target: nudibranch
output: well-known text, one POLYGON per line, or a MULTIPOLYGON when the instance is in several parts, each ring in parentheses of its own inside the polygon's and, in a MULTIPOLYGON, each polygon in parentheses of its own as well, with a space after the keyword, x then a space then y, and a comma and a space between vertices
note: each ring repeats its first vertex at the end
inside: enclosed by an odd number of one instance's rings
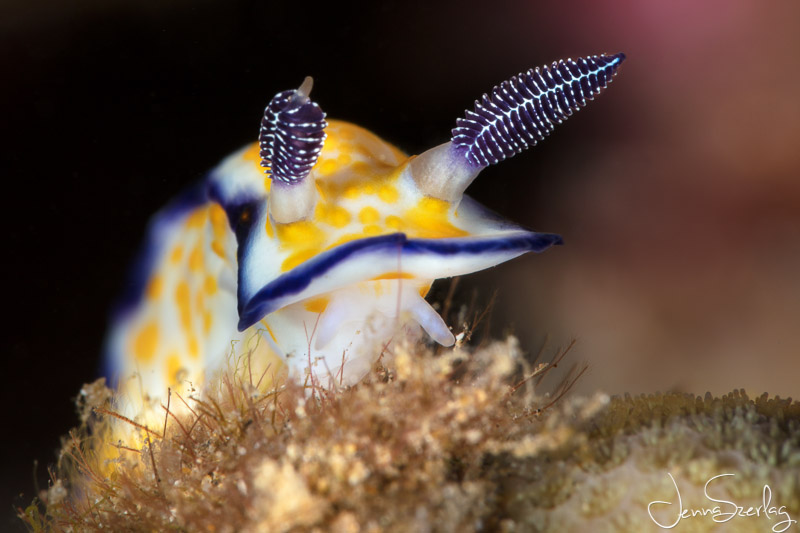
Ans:
POLYGON ((310 99, 312 81, 308 77, 298 89, 278 93, 265 109, 258 142, 227 157, 199 183, 158 213, 149 224, 145 245, 128 292, 116 311, 107 343, 107 366, 119 389, 117 410, 123 415, 146 424, 162 418, 168 388, 198 390, 213 372, 224 366, 233 353, 247 353, 246 361, 252 376, 284 364, 295 377, 312 376, 324 387, 353 384, 363 377, 398 330, 423 331, 445 347, 454 343, 454 334, 424 297, 435 279, 462 275, 496 265, 527 252, 540 252, 562 241, 557 234, 532 232, 498 217, 463 194, 480 171, 535 144, 605 88, 626 56, 618 54, 564 60, 519 74, 496 87, 455 123, 451 140, 412 158, 359 126, 327 118, 318 104, 310 99))

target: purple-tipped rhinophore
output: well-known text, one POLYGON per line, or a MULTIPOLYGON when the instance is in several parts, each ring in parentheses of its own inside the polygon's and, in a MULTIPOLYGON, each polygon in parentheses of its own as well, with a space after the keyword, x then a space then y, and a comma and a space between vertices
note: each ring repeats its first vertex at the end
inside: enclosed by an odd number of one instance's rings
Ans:
POLYGON ((575 60, 569 59, 555 62, 549 67, 531 69, 504 82, 475 102, 474 111, 467 110, 464 118, 458 119, 451 138, 453 145, 462 152, 472 166, 483 167, 497 163, 520 152, 542 140, 553 130, 556 123, 560 123, 591 100, 606 87, 625 58, 623 53, 612 55, 597 55, 575 60))
POLYGON ((280 92, 273 98, 265 110, 259 136, 261 165, 268 168, 267 173, 272 179, 286 183, 295 183, 305 179, 316 162, 326 137, 324 130, 326 126, 325 114, 317 104, 309 99, 308 94, 311 88, 311 79, 307 77, 300 89, 280 92))

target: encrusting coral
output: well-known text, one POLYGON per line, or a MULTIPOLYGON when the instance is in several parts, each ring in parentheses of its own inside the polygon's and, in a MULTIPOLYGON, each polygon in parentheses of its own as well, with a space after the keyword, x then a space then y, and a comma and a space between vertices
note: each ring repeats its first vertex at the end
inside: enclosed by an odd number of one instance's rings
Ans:
MULTIPOLYGON (((442 350, 436 354, 424 347, 401 343, 363 383, 347 389, 327 391, 287 382, 265 393, 236 371, 222 374, 200 400, 185 399, 192 412, 171 418, 165 411, 165 427, 151 431, 142 449, 120 449, 122 456, 108 465, 96 449, 110 395, 101 380, 85 387, 80 398, 83 426, 64 443, 58 474, 41 501, 20 513, 34 531, 438 531, 660 531, 647 509, 651 501, 675 502, 679 485, 684 507, 699 508, 713 503, 702 499, 703 484, 718 474, 731 473, 736 477, 715 480, 715 496, 745 506, 761 504, 764 485, 771 489, 771 503, 794 519, 800 516, 800 403, 763 396, 752 401, 741 391, 719 398, 666 393, 635 398, 567 397, 554 401, 570 382, 550 396, 535 393, 549 366, 531 368, 512 337, 482 348, 442 350)), ((721 524, 704 515, 686 519, 676 531, 766 531, 785 518, 774 513, 771 517, 735 517, 721 524)), ((661 524, 674 522, 677 505, 652 511, 661 524)))

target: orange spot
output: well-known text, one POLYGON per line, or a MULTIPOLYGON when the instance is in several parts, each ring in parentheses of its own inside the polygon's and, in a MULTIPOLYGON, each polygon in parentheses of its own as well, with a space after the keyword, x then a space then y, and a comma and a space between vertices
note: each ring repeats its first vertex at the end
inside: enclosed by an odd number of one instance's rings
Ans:
POLYGON ((337 156, 336 160, 339 164, 343 166, 349 164, 352 160, 351 156, 347 153, 341 153, 337 156))
POLYGON ((212 204, 209 209, 211 223, 213 232, 215 239, 222 239, 226 234, 228 227, 227 215, 222 207, 218 204, 212 204))
POLYGON ((369 224, 364 227, 364 234, 368 236, 373 236, 378 235, 382 233, 382 229, 380 226, 373 224, 369 224))
POLYGON ((363 239, 365 234, 358 233, 360 234, 353 233, 349 234, 345 234, 324 249, 326 250, 334 248, 337 246, 356 240, 363 239))
POLYGON ((362 224, 374 224, 380 219, 380 215, 377 210, 373 207, 365 207, 360 211, 358 216, 359 220, 362 224))
POLYGON ((191 272, 198 272, 203 266, 203 253, 201 245, 198 243, 192 251, 189 257, 189 261, 188 265, 191 272))
POLYGON ((406 225, 407 232, 414 237, 436 239, 468 236, 467 232, 454 226, 449 219, 450 202, 433 198, 427 197, 419 201, 417 205, 406 212, 403 221, 406 225))
POLYGON ((414 277, 412 274, 404 272, 389 272, 372 278, 373 281, 381 280, 398 279, 413 279, 414 277))
POLYGON ((195 296, 196 300, 196 309, 201 310, 203 310, 205 306, 204 303, 204 294, 202 291, 198 291, 195 296))
POLYGON ((190 292, 189 287, 186 281, 180 281, 176 288, 175 295, 176 303, 178 306, 183 328, 187 331, 191 329, 191 319, 190 296, 190 292))
POLYGON ((209 274, 205 279, 204 284, 204 288, 206 292, 210 295, 215 294, 218 288, 217 279, 209 274))
POLYGON ((403 227, 403 222, 401 218, 397 216, 393 215, 388 215, 385 220, 385 225, 390 228, 400 231, 403 227))
POLYGON ((197 359, 199 355, 199 348, 197 339, 194 334, 189 334, 187 338, 188 348, 189 354, 192 359, 197 359))
POLYGON ((298 249, 301 248, 305 249, 321 245, 325 236, 324 232, 317 227, 314 223, 307 221, 298 221, 293 223, 277 225, 276 230, 282 246, 298 249))
POLYGON ((150 362, 153 358, 158 344, 159 336, 159 332, 158 325, 154 322, 150 322, 141 329, 134 340, 133 347, 134 356, 139 362, 146 363, 150 362))
POLYGON ((150 280, 147 286, 146 291, 146 295, 147 299, 152 300, 157 300, 160 296, 162 292, 163 288, 163 281, 160 275, 154 275, 150 280))
POLYGON ((344 207, 329 204, 319 203, 315 210, 315 217, 322 222, 326 223, 337 228, 342 228, 351 222, 351 214, 344 207))
POLYGON ((166 364, 166 381, 171 385, 177 384, 179 380, 179 375, 183 369, 180 357, 176 353, 172 353, 167 359, 166 364))
POLYGON ((308 249, 296 253, 289 256, 281 265, 281 270, 285 272, 292 269, 318 254, 321 251, 317 249, 308 249))
POLYGON ((258 141, 250 145, 244 153, 242 157, 246 160, 255 162, 259 164, 261 160, 260 153, 260 147, 258 141))
POLYGON ((399 194, 395 186, 388 185, 382 185, 378 191, 378 195, 381 200, 387 203, 393 203, 397 201, 399 197, 399 194))
POLYGON ((337 163, 337 161, 332 159, 326 159, 314 167, 316 171, 323 176, 329 175, 337 171, 340 167, 337 163))
POLYGON ((225 253, 223 245, 219 242, 219 241, 215 240, 211 242, 211 248, 214 253, 219 257, 223 259, 225 259, 225 253))
POLYGON ((307 311, 314 313, 322 313, 326 308, 329 303, 329 298, 322 297, 307 301, 304 306, 307 311))
POLYGON ((207 214, 208 212, 207 208, 203 207, 195 210, 187 217, 185 225, 188 229, 195 228, 200 228, 205 223, 207 214))
POLYGON ((170 256, 170 262, 173 264, 178 264, 182 257, 183 253, 183 249, 181 245, 176 245, 173 249, 170 256))
POLYGON ((210 311, 207 310, 203 312, 203 323, 204 331, 207 335, 209 333, 212 326, 213 321, 213 317, 210 311))

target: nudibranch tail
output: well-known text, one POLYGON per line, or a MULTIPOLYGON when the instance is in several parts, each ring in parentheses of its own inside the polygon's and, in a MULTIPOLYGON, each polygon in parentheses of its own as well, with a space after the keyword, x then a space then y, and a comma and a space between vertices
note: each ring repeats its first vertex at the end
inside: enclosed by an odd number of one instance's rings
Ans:
POLYGON ((597 55, 584 58, 560 60, 547 67, 531 69, 505 81, 475 103, 473 111, 467 110, 464 118, 459 118, 450 138, 454 145, 464 152, 469 163, 477 168, 497 163, 534 145, 553 131, 555 124, 560 123, 584 106, 605 88, 612 79, 626 56, 621 53, 613 55, 597 55))
POLYGON ((307 76, 299 89, 279 92, 266 107, 262 121, 259 138, 261 166, 266 167, 266 174, 272 179, 270 213, 277 222, 288 223, 307 218, 315 208, 316 194, 312 181, 307 179, 319 156, 325 142, 325 114, 319 106, 308 97, 314 81, 307 76))

